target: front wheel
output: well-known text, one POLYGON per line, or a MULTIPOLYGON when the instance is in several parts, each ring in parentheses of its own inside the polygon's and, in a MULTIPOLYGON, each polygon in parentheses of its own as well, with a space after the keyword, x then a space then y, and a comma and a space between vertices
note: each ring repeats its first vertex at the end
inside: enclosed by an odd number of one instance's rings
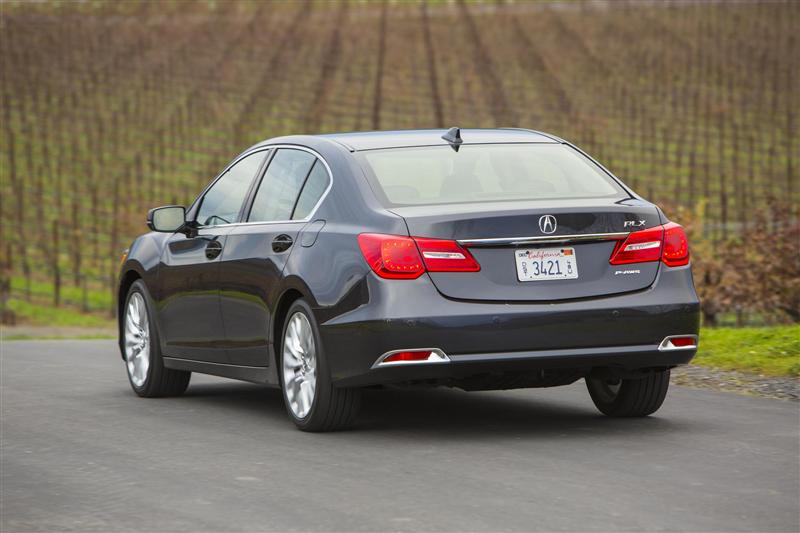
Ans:
POLYGON ((663 403, 669 386, 670 369, 655 371, 642 378, 637 379, 605 378, 598 378, 587 376, 585 380, 591 397, 597 408, 606 415, 614 417, 642 417, 647 416, 657 411, 663 403))
POLYGON ((280 374, 284 400, 288 413, 298 428, 305 431, 332 431, 345 428, 353 423, 360 404, 360 390, 334 387, 331 381, 329 369, 315 320, 310 307, 304 300, 300 299, 293 303, 287 314, 283 329, 280 370, 280 374))
POLYGON ((176 396, 182 394, 188 386, 191 376, 190 372, 171 369, 164 367, 158 336, 157 326, 150 311, 147 289, 142 280, 137 280, 131 287, 128 293, 124 309, 122 328, 124 358, 130 384, 136 394, 143 397, 176 396))

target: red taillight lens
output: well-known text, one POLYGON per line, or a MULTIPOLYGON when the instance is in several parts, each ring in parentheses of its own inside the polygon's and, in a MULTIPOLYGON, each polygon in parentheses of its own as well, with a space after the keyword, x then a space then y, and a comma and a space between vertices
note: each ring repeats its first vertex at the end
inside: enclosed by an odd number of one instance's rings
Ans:
POLYGON ((387 363, 405 361, 421 361, 428 360, 432 353, 429 349, 425 351, 407 351, 397 352, 386 357, 382 362, 387 363))
POLYGON ((414 239, 422 255, 425 266, 429 272, 475 272, 480 271, 480 266, 474 258, 467 250, 463 248, 455 241, 424 238, 415 237, 414 239))
POLYGON ((620 265, 634 263, 657 261, 661 259, 663 237, 664 231, 663 225, 656 227, 630 233, 625 240, 617 244, 610 259, 610 264, 615 265, 620 265))
POLYGON ((358 240, 361 251, 372 270, 381 277, 391 279, 414 279, 420 276, 426 269, 431 272, 473 272, 480 271, 480 266, 471 254, 454 241, 378 234, 360 234, 358 240))
POLYGON ((396 279, 414 279, 420 276, 425 270, 422 260, 414 240, 409 237, 377 234, 359 234, 358 239, 359 246, 367 262, 374 272, 383 278, 396 279))
POLYGON ((626 239, 616 245, 610 260, 611 265, 620 265, 632 263, 649 262, 662 260, 668 266, 674 267, 688 264, 689 258, 688 242, 684 229, 679 225, 671 222, 664 225, 635 232, 629 234, 626 239))
POLYGON ((680 266, 688 264, 689 260, 689 255, 688 240, 682 226, 674 223, 669 223, 664 226, 664 240, 662 260, 668 266, 680 266))

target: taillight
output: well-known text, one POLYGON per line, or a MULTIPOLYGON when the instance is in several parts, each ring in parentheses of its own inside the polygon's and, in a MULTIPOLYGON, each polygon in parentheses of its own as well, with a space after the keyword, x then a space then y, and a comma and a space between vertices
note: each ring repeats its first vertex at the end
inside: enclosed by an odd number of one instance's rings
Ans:
POLYGON ((424 238, 416 238, 392 235, 374 234, 359 234, 358 239, 360 249, 371 269, 381 277, 391 279, 415 279, 427 270, 431 272, 473 272, 480 271, 480 266, 471 254, 455 241, 424 238))
POLYGON ((675 223, 670 223, 664 225, 664 240, 662 260, 667 266, 680 266, 688 264, 689 260, 689 254, 688 241, 683 227, 675 223))
POLYGON ((630 233, 625 240, 617 244, 610 259, 610 264, 615 265, 620 265, 634 263, 657 261, 661 259, 663 236, 664 231, 663 226, 659 226, 652 228, 630 233))
POLYGON ((683 229, 680 225, 671 222, 664 225, 630 233, 625 239, 616 245, 610 259, 610 265, 620 265, 633 263, 650 262, 662 260, 668 267, 687 265, 689 261, 688 241, 683 229))
POLYGON ((480 271, 480 266, 474 258, 466 249, 461 247, 456 241, 424 238, 415 237, 414 239, 422 255, 425 266, 429 272, 475 272, 480 271))
POLYGON ((425 269, 416 245, 410 237, 376 234, 359 234, 358 239, 359 246, 367 262, 374 272, 383 278, 396 279, 415 279, 424 273, 425 269))

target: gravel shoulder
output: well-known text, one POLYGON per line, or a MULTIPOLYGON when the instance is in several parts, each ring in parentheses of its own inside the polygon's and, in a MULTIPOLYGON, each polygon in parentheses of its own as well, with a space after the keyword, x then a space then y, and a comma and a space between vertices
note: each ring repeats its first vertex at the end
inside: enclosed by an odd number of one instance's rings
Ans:
POLYGON ((800 401, 800 379, 793 377, 780 377, 766 376, 748 373, 710 368, 696 365, 690 365, 672 369, 671 381, 673 384, 697 389, 702 389, 736 393, 744 395, 786 400, 800 401))

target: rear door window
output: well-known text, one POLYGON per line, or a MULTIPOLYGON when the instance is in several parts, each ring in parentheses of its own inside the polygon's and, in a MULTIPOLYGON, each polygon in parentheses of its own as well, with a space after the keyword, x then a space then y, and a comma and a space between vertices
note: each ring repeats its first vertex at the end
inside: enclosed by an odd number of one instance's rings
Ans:
POLYGON ((324 164, 317 159, 306 181, 298 198, 292 217, 293 220, 303 219, 309 216, 330 184, 330 178, 324 164))
POLYGON ((254 198, 248 221, 255 222, 286 221, 292 219, 292 214, 302 188, 312 169, 316 160, 314 155, 305 151, 285 148, 281 148, 276 153, 269 165, 254 198))

